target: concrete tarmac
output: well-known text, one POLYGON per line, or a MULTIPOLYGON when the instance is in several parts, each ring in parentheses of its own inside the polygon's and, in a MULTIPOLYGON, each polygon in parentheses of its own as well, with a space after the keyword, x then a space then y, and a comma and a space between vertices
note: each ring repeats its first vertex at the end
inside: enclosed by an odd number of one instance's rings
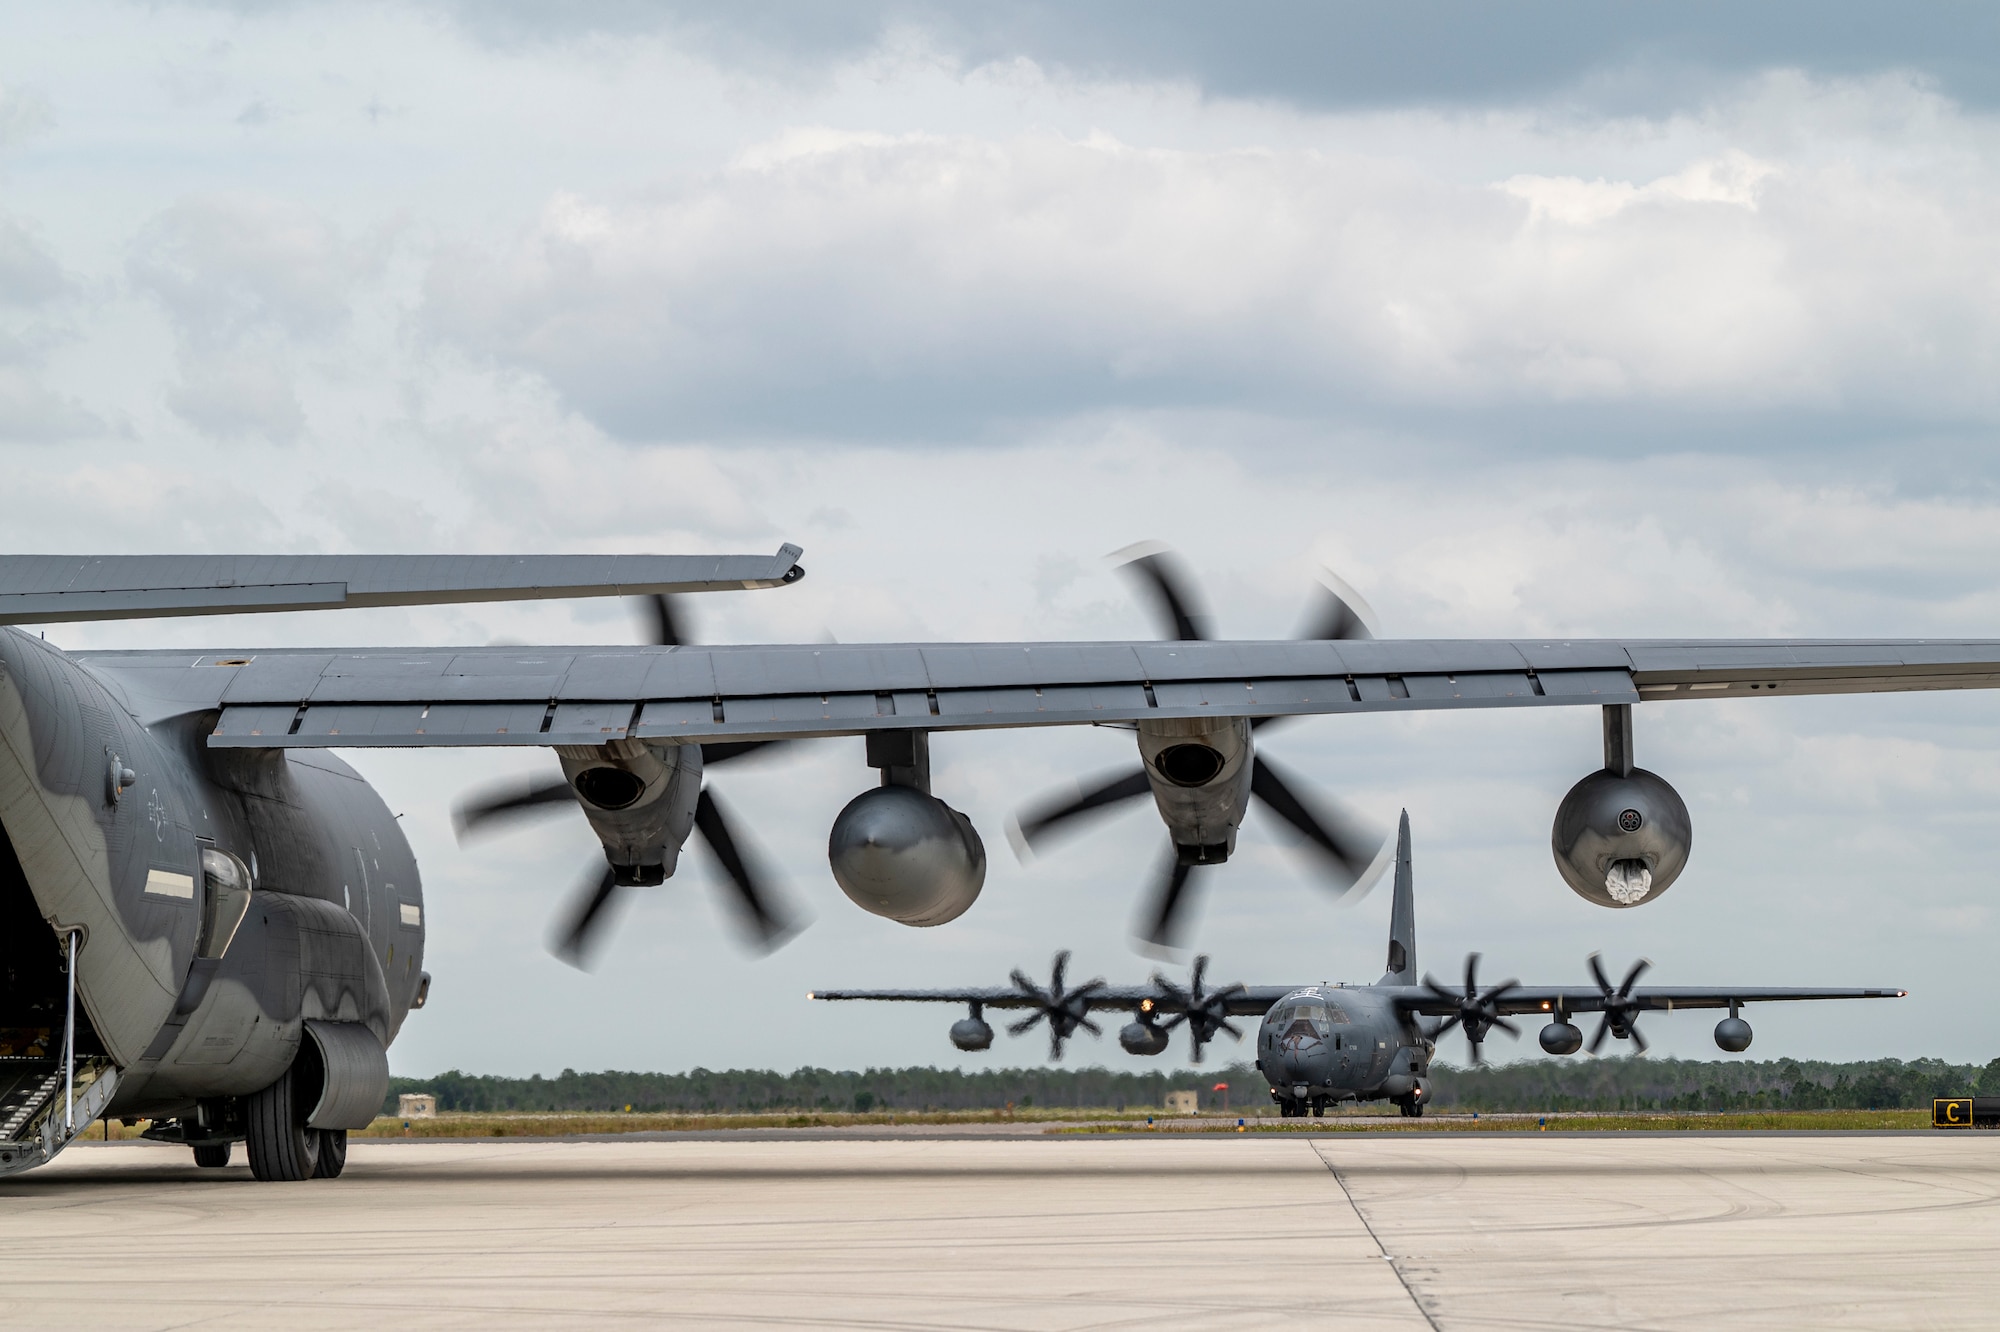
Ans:
POLYGON ((257 1185, 244 1165, 197 1171, 185 1151, 148 1144, 77 1145, 48 1168, 0 1183, 1 1326, 45 1328, 439 1329, 592 1326, 1053 1329, 1338 1327, 1344 1329, 1992 1328, 2000 1325, 2000 1133, 1735 1135, 1585 1134, 933 1138, 657 1141, 356 1141, 342 1180, 257 1185))

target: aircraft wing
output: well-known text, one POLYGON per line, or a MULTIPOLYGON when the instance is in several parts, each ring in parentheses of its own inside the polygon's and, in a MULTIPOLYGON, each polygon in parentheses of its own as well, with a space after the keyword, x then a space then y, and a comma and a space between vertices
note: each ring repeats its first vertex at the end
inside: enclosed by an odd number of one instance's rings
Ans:
MULTIPOLYGON (((1638 1011, 1667 1011, 1696 1008, 1727 1008, 1733 1004, 1854 999, 1900 998, 1908 995, 1906 990, 1882 988, 1815 989, 1758 987, 1721 988, 1711 987, 1635 987, 1622 1003, 1638 1011)), ((1605 1010, 1607 996, 1596 986, 1567 987, 1520 987, 1506 992, 1495 1004, 1500 1014, 1517 1015, 1552 1012, 1558 1004, 1571 1015, 1605 1010)), ((1446 1001, 1424 986, 1381 987, 1401 1010, 1433 1016, 1447 1016, 1455 1012, 1462 987, 1439 987, 1452 998, 1446 1001)))
MULTIPOLYGON (((1011 986, 956 989, 865 990, 814 990, 807 997, 813 1000, 969 1004, 977 1003, 989 1009, 1033 1009, 1041 1006, 1041 998, 1011 986)), ((1150 1011, 1169 1015, 1187 1010, 1185 1003, 1155 985, 1101 986, 1081 997, 1089 1009, 1139 1011, 1150 1003, 1150 1011)), ((1230 993, 1225 1001, 1231 1015, 1261 1014, 1296 987, 1264 987, 1244 987, 1230 993)))
POLYGON ((361 747, 598 744, 623 737, 696 742, 863 734, 878 730, 957 730, 1228 716, 1259 718, 1356 712, 1625 703, 1653 700, 2000 687, 2000 640, 1366 640, 1247 642, 1117 642, 687 647, 679 646, 76 653, 87 666, 120 677, 156 716, 219 710, 209 743, 225 747, 361 747))
POLYGON ((778 586, 801 578, 800 547, 786 544, 773 556, 546 555, 542 556, 339 555, 317 556, 0 556, 0 624, 32 624, 163 617, 747 589, 778 586))

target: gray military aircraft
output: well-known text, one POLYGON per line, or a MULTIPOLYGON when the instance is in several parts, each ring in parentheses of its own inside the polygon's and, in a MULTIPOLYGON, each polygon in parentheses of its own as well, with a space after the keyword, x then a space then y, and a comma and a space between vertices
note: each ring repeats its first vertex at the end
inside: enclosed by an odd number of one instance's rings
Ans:
POLYGON ((1172 1030, 1186 1024, 1194 1063, 1219 1033, 1242 1039, 1233 1017, 1260 1015, 1256 1063, 1285 1117, 1322 1116, 1328 1104, 1345 1100, 1394 1102, 1405 1116, 1421 1116, 1430 1097, 1429 1069, 1439 1038, 1455 1026, 1463 1032, 1476 1064, 1493 1029, 1519 1034, 1509 1016, 1547 1014, 1539 1045, 1550 1055, 1572 1055, 1585 1045, 1572 1017, 1593 1012, 1601 1017, 1587 1049, 1595 1054, 1609 1037, 1648 1048, 1636 1022, 1642 1012, 1697 1008, 1729 1010, 1713 1031, 1717 1047, 1733 1053, 1748 1049, 1754 1033, 1739 1012, 1749 1003, 1905 997, 1906 990, 1743 987, 1640 987, 1636 981, 1651 964, 1642 958, 1614 987, 1595 953, 1588 958, 1592 987, 1531 987, 1509 980, 1481 989, 1477 976, 1479 954, 1467 955, 1462 987, 1446 986, 1418 973, 1409 819, 1404 812, 1398 832, 1386 973, 1373 985, 1205 986, 1206 957, 1197 957, 1185 989, 1156 972, 1146 985, 1113 987, 1100 978, 1066 986, 1067 951, 1056 954, 1050 986, 1042 988, 1017 969, 1007 987, 893 990, 817 990, 807 996, 814 1000, 964 1004, 970 1011, 950 1028, 949 1039, 962 1051, 986 1050, 995 1036, 984 1010, 1030 1010, 1007 1030, 1016 1035, 1046 1023, 1052 1060, 1061 1060, 1064 1043, 1079 1030, 1102 1034, 1090 1013, 1123 1010, 1133 1017, 1119 1032, 1120 1045, 1131 1055, 1154 1056, 1166 1051, 1172 1030))
MULTIPOLYGON (((838 886, 863 909, 917 927, 962 915, 984 885, 985 847, 968 819, 931 794, 931 732, 1104 723, 1133 730, 1143 766, 1100 801, 1150 791, 1174 847, 1166 887, 1226 858, 1252 798, 1303 829, 1349 883, 1374 848, 1318 814, 1252 742, 1276 720, 1321 713, 1587 704, 1605 709, 1605 767, 1580 781, 1558 808, 1553 850, 1570 885, 1599 905, 1631 906, 1658 896, 1685 862, 1690 836, 1685 807, 1666 782, 1632 765, 1631 706, 1639 701, 2000 685, 2000 641, 1435 641, 1370 639, 1336 594, 1304 641, 1209 642, 1168 575, 1152 577, 1176 615, 1174 641, 701 647, 681 641, 666 603, 651 645, 558 647, 64 651, 20 627, 99 620, 782 587, 803 574, 796 545, 770 556, 326 557, 0 556, 0 1175, 43 1163, 96 1117, 149 1118, 154 1136, 189 1145, 200 1165, 224 1165, 240 1139, 259 1179, 338 1175, 348 1129, 368 1122, 386 1089, 386 1047, 427 992, 423 895, 411 850, 377 794, 328 749, 527 746, 553 751, 561 777, 465 807, 468 828, 523 810, 576 807, 605 848, 563 935, 562 952, 580 958, 610 896, 667 879, 697 832, 716 855, 754 938, 773 942, 791 926, 705 779, 707 768, 776 741, 859 735, 880 782, 856 794, 831 827, 828 859, 838 886)), ((1166 939, 1173 905, 1147 913, 1166 939)))

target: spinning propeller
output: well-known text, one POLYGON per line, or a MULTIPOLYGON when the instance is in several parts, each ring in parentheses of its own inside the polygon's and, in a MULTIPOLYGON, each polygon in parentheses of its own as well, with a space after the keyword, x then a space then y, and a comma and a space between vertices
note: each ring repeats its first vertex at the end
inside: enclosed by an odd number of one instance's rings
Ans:
POLYGON ((1621 984, 1614 990, 1602 968, 1600 954, 1593 952, 1587 960, 1590 971, 1605 1000, 1598 1028, 1587 1046, 1589 1053, 1595 1055, 1608 1034, 1619 1039, 1631 1039, 1640 1055, 1647 1050, 1648 1044, 1637 1029, 1636 1019, 1643 1006, 1629 998, 1638 979, 1652 965, 1648 959, 1641 958, 1632 965, 1621 984))
MULTIPOLYGON (((1319 854, 1323 882, 1336 896, 1347 893, 1377 861, 1386 842, 1361 819, 1325 797, 1304 798, 1299 781, 1262 755, 1252 753, 1250 797, 1300 832, 1319 854)), ((1197 642, 1211 637, 1211 619, 1200 608, 1193 580, 1179 560, 1162 547, 1150 547, 1122 566, 1136 578, 1167 638, 1197 642)), ((1012 829, 1017 852, 1034 849, 1081 818, 1151 793, 1153 787, 1143 766, 1083 789, 1058 795, 1019 814, 1012 829)), ((1189 862, 1170 844, 1168 857, 1159 871, 1140 915, 1139 936, 1154 949, 1174 948, 1194 871, 1203 867, 1189 862)), ((1346 641, 1373 638, 1365 601, 1331 574, 1324 574, 1308 608, 1300 639, 1346 641)), ((1267 730, 1288 718, 1270 715, 1252 720, 1253 730, 1267 730)))
POLYGON ((1498 1028, 1518 1037, 1519 1028, 1499 1012, 1498 1001, 1520 986, 1516 980, 1504 981, 1483 992, 1478 989, 1477 972, 1480 953, 1467 954, 1462 993, 1455 994, 1439 985, 1427 973, 1422 984, 1441 1002, 1454 1005, 1455 1011, 1428 1034, 1433 1043, 1454 1026, 1460 1026, 1467 1039, 1475 1065, 1483 1063, 1482 1044, 1491 1029, 1498 1028))
MULTIPOLYGON (((752 945, 766 952, 779 946, 800 928, 784 910, 772 876, 761 865, 747 842, 734 831, 732 818, 706 782, 699 792, 694 813, 694 830, 713 853, 729 881, 728 897, 752 945)), ((454 825, 461 841, 472 835, 499 830, 522 817, 576 804, 579 795, 566 778, 539 778, 469 796, 454 810, 454 825)), ((608 867, 579 887, 550 950, 568 965, 586 967, 604 912, 620 887, 614 870, 608 867)), ((660 594, 646 599, 650 642, 679 646, 687 641, 671 598, 660 594)), ((702 771, 783 741, 715 742, 701 745, 702 771)))
POLYGON ((1184 1008, 1162 1024, 1162 1030, 1171 1030, 1185 1022, 1189 1029, 1192 1047, 1191 1063, 1200 1064, 1203 1059, 1204 1046, 1222 1031, 1240 1041, 1243 1033, 1229 1018, 1227 1001, 1247 988, 1242 983, 1232 983, 1212 991, 1205 990, 1204 978, 1209 959, 1206 954, 1194 958, 1189 988, 1184 990, 1155 972, 1151 980, 1167 999, 1184 1008))
POLYGON ((1032 1002, 1036 1010, 1026 1018, 1009 1026, 1009 1034, 1020 1035, 1046 1019, 1049 1030, 1051 1060, 1061 1061, 1064 1042, 1080 1028, 1101 1036, 1101 1030, 1088 1016, 1088 998, 1107 984, 1102 977, 1094 978, 1072 989, 1065 989, 1065 974, 1071 952, 1064 950, 1054 955, 1050 987, 1046 991, 1037 986, 1019 969, 1012 971, 1010 977, 1017 991, 1032 1002))

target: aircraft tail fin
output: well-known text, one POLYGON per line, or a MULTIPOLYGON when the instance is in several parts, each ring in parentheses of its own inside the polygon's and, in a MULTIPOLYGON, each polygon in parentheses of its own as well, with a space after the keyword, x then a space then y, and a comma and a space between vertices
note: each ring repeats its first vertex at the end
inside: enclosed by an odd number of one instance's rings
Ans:
POLYGON ((1414 894, 1409 816, 1405 809, 1400 818, 1395 865, 1390 934, 1387 957, 1387 970, 1379 983, 1385 985, 1414 985, 1418 983, 1414 910, 1414 894))

